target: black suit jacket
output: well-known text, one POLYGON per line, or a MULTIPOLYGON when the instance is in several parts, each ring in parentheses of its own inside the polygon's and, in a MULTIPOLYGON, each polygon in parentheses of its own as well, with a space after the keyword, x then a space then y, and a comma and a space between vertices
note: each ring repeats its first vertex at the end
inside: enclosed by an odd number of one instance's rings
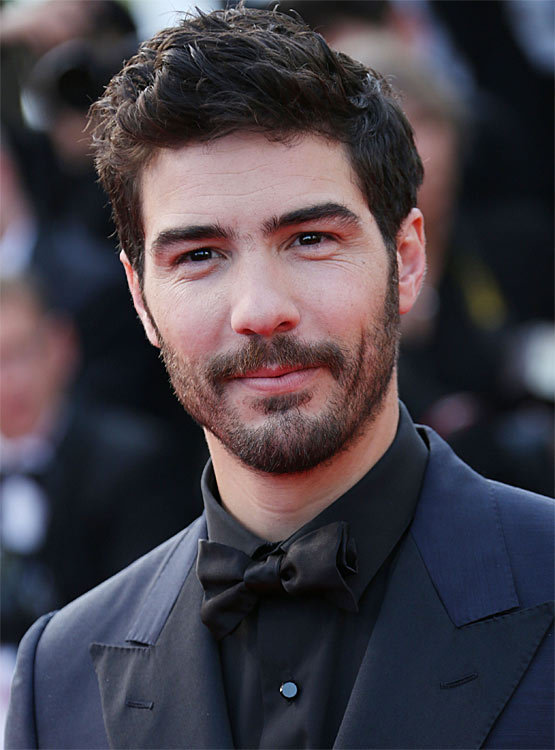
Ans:
MULTIPOLYGON (((552 662, 553 583, 552 536, 553 506, 550 500, 485 480, 459 461, 446 444, 429 430, 430 458, 415 518, 398 554, 382 607, 335 742, 337 748, 551 748, 553 743, 552 662)), ((22 642, 7 728, 7 748, 218 748, 233 747, 216 644, 198 617, 202 591, 196 579, 192 599, 184 600, 182 584, 195 562, 198 540, 207 533, 202 516, 183 532, 58 613, 40 619, 22 642)))

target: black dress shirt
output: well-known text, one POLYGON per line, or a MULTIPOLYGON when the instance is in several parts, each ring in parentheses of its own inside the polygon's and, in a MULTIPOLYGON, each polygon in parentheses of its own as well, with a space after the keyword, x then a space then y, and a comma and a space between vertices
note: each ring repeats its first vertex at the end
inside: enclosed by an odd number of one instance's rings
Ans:
MULTIPOLYGON (((334 742, 383 600, 391 565, 401 540, 413 518, 428 457, 427 446, 416 430, 405 408, 401 404, 399 425, 394 441, 382 458, 355 486, 284 542, 285 546, 307 532, 336 521, 347 521, 358 552, 358 572, 349 578, 349 584, 358 600, 359 612, 347 612, 320 597, 293 597, 285 593, 264 597, 238 627, 219 642, 221 666, 233 738, 236 748, 331 748, 334 742)), ((268 543, 245 528, 221 507, 212 466, 209 462, 203 475, 202 488, 206 511, 209 540, 232 546, 251 556, 268 543)))

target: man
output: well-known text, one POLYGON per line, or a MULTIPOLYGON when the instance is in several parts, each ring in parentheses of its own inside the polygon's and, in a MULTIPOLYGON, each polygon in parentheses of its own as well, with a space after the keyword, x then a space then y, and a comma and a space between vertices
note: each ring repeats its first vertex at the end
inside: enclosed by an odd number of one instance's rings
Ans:
POLYGON ((410 128, 384 79, 346 57, 332 52, 318 35, 280 14, 240 9, 191 18, 149 40, 113 81, 92 113, 99 174, 112 199, 132 298, 150 341, 159 347, 178 399, 204 427, 212 458, 203 475, 205 514, 182 533, 68 607, 37 622, 21 646, 7 731, 8 747, 548 747, 553 723, 549 692, 551 564, 549 557, 551 506, 548 500, 485 481, 460 462, 432 431, 416 430, 397 398, 395 371, 399 318, 416 300, 424 270, 424 221, 414 202, 422 171, 410 128))

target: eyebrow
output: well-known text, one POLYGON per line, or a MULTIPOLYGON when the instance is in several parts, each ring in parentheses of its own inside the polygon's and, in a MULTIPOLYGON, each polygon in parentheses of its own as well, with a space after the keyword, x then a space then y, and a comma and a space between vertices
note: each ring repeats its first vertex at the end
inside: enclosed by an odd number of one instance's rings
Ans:
POLYGON ((234 237, 235 233, 231 230, 227 230, 218 224, 206 224, 204 225, 193 225, 182 227, 177 227, 162 231, 156 236, 151 245, 150 249, 153 254, 159 254, 174 245, 185 242, 204 241, 208 241, 218 239, 228 239, 234 237))
MULTIPOLYGON (((272 217, 264 222, 262 227, 265 234, 269 235, 289 226, 325 219, 339 220, 342 225, 360 226, 360 218, 344 205, 330 202, 300 208, 279 216, 272 217)), ((218 239, 234 239, 237 235, 233 230, 223 227, 218 223, 180 227, 162 230, 152 242, 150 250, 154 255, 158 255, 175 245, 185 242, 205 242, 218 239)))
POLYGON ((274 217, 264 222, 263 229, 266 234, 271 234, 285 227, 317 220, 328 219, 332 219, 339 220, 341 224, 359 227, 361 223, 359 217, 344 205, 331 202, 304 207, 290 212, 278 217, 274 217))

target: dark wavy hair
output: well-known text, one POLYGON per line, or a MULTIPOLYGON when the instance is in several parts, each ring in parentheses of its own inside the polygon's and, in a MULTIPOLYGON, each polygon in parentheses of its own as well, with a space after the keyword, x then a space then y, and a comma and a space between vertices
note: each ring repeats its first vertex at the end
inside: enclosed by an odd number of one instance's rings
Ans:
POLYGON ((278 12, 241 7, 184 17, 179 25, 161 31, 144 43, 107 86, 105 93, 91 108, 90 119, 97 170, 101 181, 110 198, 120 243, 134 267, 142 277, 144 247, 139 176, 158 148, 179 147, 190 142, 209 141, 237 131, 260 131, 272 140, 287 140, 297 135, 316 134, 345 144, 361 190, 378 225, 387 248, 394 258, 396 237, 402 221, 416 203, 416 194, 423 177, 423 168, 413 141, 413 132, 389 83, 380 75, 343 54, 330 49, 322 36, 308 28, 302 21, 278 12))

